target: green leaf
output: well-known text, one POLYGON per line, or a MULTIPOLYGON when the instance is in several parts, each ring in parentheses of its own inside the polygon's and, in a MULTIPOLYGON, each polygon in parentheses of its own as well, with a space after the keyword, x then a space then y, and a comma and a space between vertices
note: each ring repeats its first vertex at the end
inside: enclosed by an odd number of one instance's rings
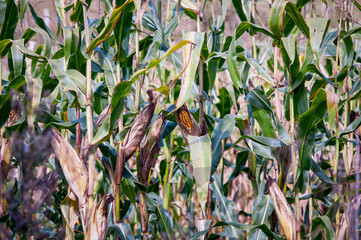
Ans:
POLYGON ((4 1, 1 1, 0 4, 0 33, 4 24, 6 9, 6 5, 8 4, 4 1))
POLYGON ((327 18, 310 18, 309 17, 308 22, 310 29, 310 41, 312 49, 317 55, 320 50, 320 48, 323 40, 326 34, 328 26, 330 22, 331 21, 327 18))
POLYGON ((262 135, 266 137, 274 138, 276 137, 275 128, 273 127, 272 120, 272 112, 264 110, 257 107, 251 105, 252 110, 252 114, 253 116, 257 121, 262 131, 262 135))
POLYGON ((332 184, 334 184, 334 183, 323 170, 312 158, 311 160, 311 169, 314 174, 320 179, 325 182, 332 184))
MULTIPOLYGON (((252 216, 253 224, 259 225, 268 223, 268 219, 274 209, 272 199, 270 196, 266 195, 261 195, 255 205, 254 210, 252 216)), ((249 239, 265 239, 266 236, 264 232, 261 231, 261 229, 252 229, 250 232, 249 239)))
POLYGON ((134 238, 131 226, 130 227, 129 223, 116 223, 114 224, 109 226, 108 228, 113 228, 116 232, 118 237, 122 239, 123 240, 135 240, 135 238, 134 238))
POLYGON ((179 94, 178 100, 176 104, 176 109, 183 105, 188 99, 190 95, 192 86, 195 80, 196 71, 198 67, 200 59, 200 55, 202 47, 204 40, 205 32, 184 32, 184 40, 192 42, 195 46, 187 45, 183 50, 183 67, 186 67, 185 73, 183 75, 180 93, 179 94))
MULTIPOLYGON (((213 198, 215 198, 219 200, 218 204, 219 206, 218 216, 217 217, 226 222, 233 222, 238 223, 235 209, 235 205, 234 202, 226 198, 223 194, 221 190, 221 177, 219 173, 215 173, 213 177, 214 177, 214 180, 210 187, 211 187, 212 191, 213 198)), ((227 237, 229 237, 229 239, 239 239, 240 237, 241 231, 235 227, 231 226, 226 226, 225 229, 227 233, 227 237)))
POLYGON ((288 1, 285 9, 287 13, 296 25, 306 36, 308 38, 310 37, 309 32, 309 28, 302 16, 300 12, 299 12, 297 8, 292 2, 288 1))
POLYGON ((156 205, 158 218, 159 220, 160 230, 162 233, 165 229, 168 239, 173 239, 173 223, 172 218, 168 212, 161 206, 160 205, 156 205))
POLYGON ((314 146, 315 137, 316 131, 316 126, 318 122, 322 120, 327 110, 327 99, 325 91, 322 89, 320 89, 312 103, 311 108, 301 115, 299 119, 299 126, 297 129, 297 143, 299 151, 300 161, 302 169, 306 170, 310 170, 310 158, 311 152, 314 146))
POLYGON ((338 240, 336 239, 338 239, 332 225, 332 223, 328 217, 329 216, 319 216, 315 218, 314 218, 312 222, 312 227, 311 238, 316 238, 320 230, 319 225, 323 226, 322 227, 322 228, 326 228, 326 239, 338 240), (316 235, 314 234, 317 233, 316 235))
POLYGON ((270 12, 269 19, 269 26, 272 33, 279 37, 282 37, 283 35, 283 20, 287 1, 283 0, 277 0, 273 2, 270 12))
POLYGON ((270 11, 269 22, 270 29, 272 33, 279 37, 281 37, 285 34, 283 34, 285 27, 285 22, 284 24, 285 18, 285 11, 292 20, 307 37, 309 37, 309 29, 307 25, 302 16, 295 5, 292 2, 283 0, 278 0, 273 3, 270 11))
POLYGON ((264 90, 262 86, 258 86, 250 91, 246 97, 246 101, 250 104, 261 109, 263 109, 267 111, 272 112, 272 107, 270 102, 264 92, 264 90))
POLYGON ((235 41, 235 37, 234 37, 231 42, 231 44, 228 51, 227 58, 228 70, 231 77, 232 81, 234 85, 238 90, 239 87, 240 89, 242 84, 240 75, 237 64, 237 59, 235 41))
POLYGON ((361 117, 358 118, 350 124, 342 131, 340 133, 338 137, 341 138, 343 136, 353 132, 361 125, 361 117))
POLYGON ((39 17, 38 16, 35 11, 31 4, 29 2, 29 8, 33 17, 33 18, 35 22, 41 29, 45 30, 52 39, 55 39, 54 35, 52 33, 48 27, 45 23, 43 19, 39 17))
POLYGON ((65 2, 62 0, 54 0, 54 3, 56 7, 57 12, 62 22, 64 23, 66 22, 65 13, 65 2))
POLYGON ((292 64, 294 61, 296 56, 295 52, 297 52, 296 45, 296 37, 294 36, 290 36, 286 37, 282 37, 282 39, 283 45, 287 53, 289 58, 290 58, 292 64))
POLYGON ((115 54, 117 58, 124 59, 127 57, 123 49, 122 44, 125 39, 127 39, 129 31, 131 27, 132 18, 134 9, 134 4, 128 4, 123 10, 121 14, 120 19, 116 24, 115 28, 114 29, 114 34, 116 42, 117 48, 117 53, 115 54))
POLYGON ((21 0, 18 2, 18 6, 19 12, 20 22, 23 22, 23 20, 25 16, 25 14, 27 10, 28 0, 21 0))
POLYGON ((212 150, 213 148, 212 157, 212 161, 211 174, 213 174, 216 170, 222 157, 223 152, 222 141, 223 139, 227 138, 233 133, 235 124, 235 117, 231 115, 226 115, 217 125, 217 126, 212 133, 211 137, 212 141, 212 150))
POLYGON ((113 30, 121 15, 123 11, 122 11, 126 6, 132 2, 134 1, 132 0, 127 0, 124 4, 119 7, 114 9, 107 25, 102 31, 97 38, 94 39, 90 44, 86 51, 86 53, 92 52, 99 44, 107 39, 113 30))
POLYGON ((265 28, 261 26, 257 25, 253 23, 247 22, 241 22, 237 27, 235 34, 235 40, 237 40, 245 31, 249 29, 254 30, 254 31, 263 33, 266 35, 271 37, 276 40, 279 38, 271 32, 265 28))
POLYGON ((237 13, 237 14, 242 22, 249 21, 251 21, 250 16, 246 16, 249 15, 250 15, 250 9, 248 5, 252 2, 251 1, 245 0, 232 0, 232 2, 237 13))
POLYGON ((121 183, 122 187, 124 193, 128 198, 135 206, 136 203, 136 196, 135 187, 134 183, 130 181, 126 178, 124 178, 121 183))
MULTIPOLYGON (((4 8, 5 3, 1 3, 0 8, 3 10, 0 10, 0 24, 1 31, 0 34, 0 41, 7 39, 12 39, 14 38, 14 34, 18 20, 18 15, 17 8, 14 2, 14 0, 6 0, 6 7, 4 12, 3 6, 4 8)), ((4 47, 4 48, 5 49, 1 50, 1 53, 0 57, 1 57, 5 56, 8 50, 9 49, 4 47)))
POLYGON ((0 114, 0 128, 2 128, 5 124, 7 122, 11 109, 11 105, 9 95, 0 95, 0 102, 1 102, 0 106, 0 110, 2 114, 0 114))
POLYGON ((86 99, 85 96, 86 89, 85 84, 86 80, 84 76, 82 74, 75 70, 70 70, 64 71, 61 64, 62 64, 60 60, 57 60, 49 59, 48 62, 59 81, 63 87, 63 91, 72 91, 76 92, 78 99, 78 100, 81 105, 81 106, 85 106, 86 99))
POLYGON ((112 96, 111 102, 111 106, 110 111, 107 115, 103 123, 98 130, 91 143, 90 142, 91 145, 98 144, 99 144, 108 139, 112 133, 113 129, 118 121, 123 111, 125 102, 125 98, 128 93, 129 93, 131 86, 134 81, 125 81, 118 83, 114 89, 112 96))
POLYGON ((159 59, 155 60, 151 60, 147 67, 148 68, 138 70, 138 71, 134 73, 131 79, 131 81, 133 81, 139 78, 139 76, 145 73, 146 73, 146 71, 159 65, 160 62, 169 55, 171 54, 182 47, 188 44, 191 44, 191 41, 181 40, 179 43, 168 49, 166 53, 159 59))
POLYGON ((234 144, 234 145, 245 139, 250 139, 255 142, 261 144, 265 146, 274 147, 281 147, 286 145, 281 141, 277 139, 268 137, 260 136, 248 135, 244 135, 239 138, 238 139, 234 144))

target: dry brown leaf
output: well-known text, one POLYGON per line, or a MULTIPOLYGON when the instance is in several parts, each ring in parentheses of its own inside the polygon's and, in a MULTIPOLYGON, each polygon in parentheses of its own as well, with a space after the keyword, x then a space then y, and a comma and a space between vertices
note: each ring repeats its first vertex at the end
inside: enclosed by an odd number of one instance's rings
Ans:
POLYGON ((72 193, 70 189, 69 188, 69 193, 68 195, 63 201, 60 206, 61 211, 64 218, 66 222, 66 229, 65 238, 66 240, 75 239, 75 234, 74 229, 75 225, 78 220, 78 216, 79 210, 78 202, 77 200, 73 200, 69 197, 72 193))
POLYGON ((52 139, 51 141, 55 154, 59 160, 61 166, 65 177, 70 187, 74 194, 78 197, 80 204, 84 204, 86 200, 87 182, 87 178, 88 176, 87 171, 83 163, 78 156, 74 148, 70 144, 70 143, 66 141, 57 129, 53 127, 52 130, 52 139))
POLYGON ((289 205, 286 200, 285 196, 284 195, 276 183, 270 178, 267 179, 267 184, 269 187, 269 191, 273 201, 275 210, 277 215, 277 217, 284 232, 287 239, 290 240, 296 239, 296 220, 292 211, 289 205))
POLYGON ((100 239, 105 239, 107 231, 108 217, 108 206, 114 199, 112 195, 108 194, 104 196, 103 197, 97 205, 93 204, 88 216, 86 226, 84 239, 87 240, 97 239, 102 240, 100 239))
POLYGON ((338 239, 342 240, 345 239, 356 239, 355 237, 355 233, 358 234, 357 224, 359 223, 359 211, 361 204, 361 195, 356 196, 346 208, 346 210, 342 217, 339 232, 338 239), (348 230, 348 235, 347 233, 348 230))
POLYGON ((41 172, 39 177, 38 175, 37 178, 34 184, 33 188, 31 192, 31 207, 32 211, 36 211, 39 207, 41 207, 46 200, 53 192, 57 186, 58 182, 60 179, 60 177, 56 171, 52 171, 50 174, 46 174, 46 171, 47 167, 43 166, 39 166, 41 172))

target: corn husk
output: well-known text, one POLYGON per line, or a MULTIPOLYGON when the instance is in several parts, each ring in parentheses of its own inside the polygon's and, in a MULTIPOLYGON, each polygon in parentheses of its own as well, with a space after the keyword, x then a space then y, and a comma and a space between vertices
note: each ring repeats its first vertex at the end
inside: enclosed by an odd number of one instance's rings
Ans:
POLYGON ((284 232, 286 237, 288 240, 292 240, 296 239, 296 220, 292 211, 289 205, 286 200, 285 196, 284 195, 278 186, 272 179, 268 178, 267 180, 267 184, 269 187, 269 192, 272 198, 277 217, 284 232))
POLYGON ((87 181, 88 176, 87 171, 83 162, 81 161, 73 147, 66 141, 58 130, 54 126, 52 129, 52 139, 51 141, 55 154, 59 160, 61 166, 65 177, 72 191, 77 197, 79 199, 80 205, 84 205, 85 201, 86 201, 87 181))
POLYGON ((134 153, 140 144, 144 136, 154 114, 155 107, 156 105, 157 99, 154 99, 151 91, 147 91, 150 98, 150 103, 147 107, 142 110, 132 124, 125 138, 123 143, 124 151, 124 156, 126 162, 134 153))
POLYGON ((98 240, 105 239, 107 231, 108 219, 108 206, 114 199, 112 195, 108 194, 104 196, 103 197, 97 205, 93 204, 88 216, 86 225, 85 226, 86 230, 85 231, 85 235, 84 239, 87 240, 100 239, 98 240))
POLYGON ((176 120, 179 127, 188 145, 188 137, 189 135, 194 136, 200 136, 202 135, 202 131, 194 118, 190 113, 186 105, 187 104, 183 104, 176 112, 176 120))
POLYGON ((31 207, 32 211, 36 211, 39 207, 41 207, 46 200, 54 191, 60 179, 60 177, 56 171, 52 171, 49 175, 46 172, 47 167, 41 165, 39 170, 40 173, 37 177, 32 189, 31 194, 31 207))
POLYGON ((144 142, 140 149, 140 161, 139 165, 140 169, 140 179, 143 184, 147 184, 148 182, 148 178, 150 170, 154 164, 155 162, 155 155, 159 152, 160 148, 159 147, 159 143, 161 136, 163 124, 163 122, 165 118, 165 114, 161 113, 157 118, 150 129, 144 142))

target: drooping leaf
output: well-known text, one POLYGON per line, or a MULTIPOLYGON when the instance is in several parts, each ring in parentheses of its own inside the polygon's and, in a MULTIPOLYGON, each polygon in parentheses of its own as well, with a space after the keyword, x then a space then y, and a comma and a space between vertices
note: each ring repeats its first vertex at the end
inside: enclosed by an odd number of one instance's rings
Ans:
POLYGON ((183 50, 183 65, 187 67, 183 76, 182 79, 181 89, 179 95, 178 100, 176 104, 176 109, 183 105, 189 97, 191 90, 193 84, 195 80, 196 71, 198 67, 200 56, 200 54, 204 40, 205 32, 185 32, 184 35, 184 40, 182 41, 187 41, 191 42, 195 45, 192 50, 192 45, 187 45, 183 50))
POLYGON ((222 141, 224 139, 230 136, 233 132, 235 124, 235 120, 234 116, 228 115, 226 115, 218 124, 217 126, 212 133, 211 140, 212 138, 212 150, 213 148, 212 157, 212 165, 211 174, 213 174, 216 170, 222 157, 223 152, 222 141))
POLYGON ((231 42, 228 52, 227 57, 228 70, 232 80, 234 87, 238 89, 238 87, 239 89, 242 85, 241 79, 237 64, 236 48, 235 43, 235 37, 234 37, 231 42))
POLYGON ((125 81, 118 83, 114 89, 111 101, 111 106, 110 110, 103 123, 94 137, 91 143, 90 142, 91 145, 98 144, 99 144, 109 138, 112 133, 113 129, 118 121, 123 111, 125 102, 125 98, 128 93, 129 93, 131 85, 134 81, 125 81))
POLYGON ((322 119, 326 112, 327 108, 327 99, 325 91, 320 89, 315 98, 311 106, 311 108, 301 115, 299 119, 299 127, 297 128, 298 136, 297 144, 298 146, 300 157, 300 161, 302 169, 306 170, 310 170, 310 154, 314 146, 315 137, 316 131, 316 124, 322 119))
POLYGON ((89 53, 93 51, 99 44, 107 39, 113 30, 120 17, 120 16, 127 5, 133 2, 133 0, 127 0, 124 4, 113 10, 112 14, 107 25, 99 35, 98 37, 93 40, 92 41, 89 45, 86 51, 86 53, 89 53))

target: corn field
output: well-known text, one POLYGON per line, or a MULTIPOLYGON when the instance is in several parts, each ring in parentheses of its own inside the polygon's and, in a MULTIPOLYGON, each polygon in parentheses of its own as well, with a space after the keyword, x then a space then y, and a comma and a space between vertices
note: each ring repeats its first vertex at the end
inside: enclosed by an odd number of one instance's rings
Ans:
POLYGON ((361 4, 359 0, 152 0, 0 0, 0 239, 226 239, 357 239, 361 237, 360 153, 361 41, 361 4))

